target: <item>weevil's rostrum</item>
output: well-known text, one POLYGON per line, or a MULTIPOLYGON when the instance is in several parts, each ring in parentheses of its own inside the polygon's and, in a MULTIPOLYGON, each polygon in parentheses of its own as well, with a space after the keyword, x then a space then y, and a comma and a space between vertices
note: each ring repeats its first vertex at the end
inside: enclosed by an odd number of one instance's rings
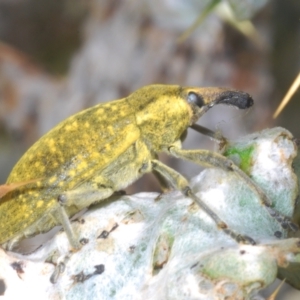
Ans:
POLYGON ((164 151, 177 157, 191 160, 202 165, 217 166, 228 169, 228 160, 220 155, 204 150, 198 150, 197 158, 194 150, 182 150, 180 142, 187 129, 195 123, 208 109, 216 104, 229 104, 242 109, 252 106, 253 100, 247 93, 221 88, 200 88, 165 85, 152 85, 141 88, 125 98, 94 106, 66 119, 37 141, 24 155, 15 166, 8 178, 6 185, 25 182, 6 193, 0 200, 0 244, 8 244, 9 249, 17 241, 25 237, 48 231, 56 225, 63 225, 73 247, 78 247, 69 224, 68 218, 80 210, 98 201, 105 199, 117 191, 124 188, 147 172, 156 171, 170 183, 190 196, 215 219, 219 227, 228 229, 224 223, 187 189, 188 183, 182 176, 157 160, 157 153, 164 151))

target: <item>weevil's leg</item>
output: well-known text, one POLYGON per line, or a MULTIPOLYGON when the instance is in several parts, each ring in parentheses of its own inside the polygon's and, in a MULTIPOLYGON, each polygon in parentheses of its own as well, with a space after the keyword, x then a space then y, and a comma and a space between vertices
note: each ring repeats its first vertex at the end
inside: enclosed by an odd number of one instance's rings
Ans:
MULTIPOLYGON (((152 172, 155 177, 159 183, 160 186, 162 191, 156 198, 155 201, 159 201, 163 196, 165 194, 169 192, 172 188, 167 180, 158 172, 154 170, 152 170, 152 172)), ((158 155, 156 154, 154 154, 154 159, 158 160, 158 155)), ((187 135, 187 130, 186 133, 187 135)))
POLYGON ((249 176, 248 176, 237 166, 229 159, 217 153, 212 152, 207 150, 184 150, 179 148, 174 145, 169 147, 169 153, 175 157, 191 161, 205 167, 217 167, 222 169, 226 171, 232 171, 240 177, 246 184, 249 188, 257 194, 260 200, 262 205, 265 207, 269 214, 281 224, 282 228, 286 229, 289 228, 294 231, 298 231, 298 226, 292 222, 289 218, 282 215, 271 208, 272 203, 271 202, 266 195, 257 184, 254 183, 249 176))
POLYGON ((198 132, 211 138, 219 143, 220 147, 220 149, 222 149, 226 146, 228 142, 226 138, 219 132, 215 132, 207 128, 197 124, 194 124, 190 126, 192 129, 198 132))
POLYGON ((107 198, 111 196, 114 192, 114 190, 110 184, 104 183, 99 183, 97 179, 97 181, 92 181, 82 184, 78 187, 74 189, 65 192, 59 195, 58 198, 59 203, 64 206, 76 206, 80 210, 89 206, 96 202, 107 198))
POLYGON ((153 170, 152 172, 158 181, 160 186, 162 190, 162 191, 155 199, 155 201, 158 201, 162 199, 164 195, 171 191, 172 187, 169 185, 167 180, 158 172, 153 170))
POLYGON ((67 212, 67 208, 70 206, 76 206, 78 211, 89 206, 94 203, 107 198, 112 195, 114 191, 112 187, 108 185, 105 181, 99 179, 87 182, 85 182, 75 189, 66 192, 58 196, 58 201, 60 205, 58 211, 58 215, 59 221, 63 227, 67 235, 71 245, 75 249, 79 249, 80 245, 79 241, 75 236, 67 212))
POLYGON ((58 219, 64 230, 73 249, 80 249, 80 243, 78 239, 77 239, 73 230, 68 216, 64 207, 63 208, 63 204, 61 204, 58 210, 58 215, 59 213, 58 219))
POLYGON ((52 262, 55 266, 55 268, 51 276, 50 277, 50 281, 53 285, 54 284, 58 281, 59 277, 63 272, 64 274, 65 268, 66 270, 66 265, 70 258, 69 256, 65 256, 61 261, 55 264, 53 261, 50 261, 51 264, 52 262))
POLYGON ((155 177, 159 183, 160 186, 162 190, 162 193, 166 193, 170 191, 171 187, 162 175, 158 172, 154 170, 152 172, 155 177))
POLYGON ((1 245, 3 249, 4 249, 8 251, 12 251, 14 247, 18 245, 20 238, 21 237, 17 237, 17 238, 12 239, 1 245))
POLYGON ((238 233, 229 228, 226 223, 219 218, 217 214, 216 214, 199 198, 194 194, 189 186, 188 182, 181 174, 165 165, 161 162, 157 160, 151 160, 152 169, 157 171, 177 189, 181 191, 185 195, 189 197, 195 201, 199 206, 202 209, 214 220, 217 226, 234 239, 239 243, 250 244, 254 245, 255 241, 251 238, 247 236, 238 233))

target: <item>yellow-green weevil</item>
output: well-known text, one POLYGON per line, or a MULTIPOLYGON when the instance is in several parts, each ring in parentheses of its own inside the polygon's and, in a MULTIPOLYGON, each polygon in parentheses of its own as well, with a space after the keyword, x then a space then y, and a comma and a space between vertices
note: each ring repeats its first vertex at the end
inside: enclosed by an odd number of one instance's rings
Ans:
POLYGON ((23 156, 15 166, 9 176, 6 185, 2 185, 2 196, 0 200, 0 243, 9 249, 22 238, 48 231, 56 225, 62 225, 73 248, 79 248, 79 239, 74 235, 69 218, 82 209, 109 197, 116 191, 123 189, 147 172, 154 172, 162 183, 167 182, 191 198, 213 218, 219 228, 240 242, 255 244, 252 239, 235 232, 226 225, 216 214, 193 193, 186 179, 177 172, 156 159, 159 152, 165 152, 176 157, 192 161, 203 166, 214 166, 229 171, 233 171, 255 191, 272 216, 284 226, 294 227, 290 220, 273 211, 265 194, 230 160, 217 153, 206 150, 182 150, 181 144, 189 127, 206 134, 211 134, 195 123, 207 110, 217 104, 228 104, 244 110, 253 105, 253 99, 246 93, 223 88, 210 88, 182 87, 175 85, 151 85, 143 87, 125 98, 94 106, 70 117, 56 126, 35 143, 23 156))

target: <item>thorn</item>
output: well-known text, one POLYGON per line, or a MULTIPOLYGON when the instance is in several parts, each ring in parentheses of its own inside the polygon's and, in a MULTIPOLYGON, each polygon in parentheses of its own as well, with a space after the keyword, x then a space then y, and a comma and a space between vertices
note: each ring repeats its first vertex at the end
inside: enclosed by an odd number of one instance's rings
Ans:
POLYGON ((276 300, 276 296, 277 296, 280 290, 285 282, 286 278, 285 279, 281 281, 281 282, 271 295, 266 299, 268 300, 276 300))
POLYGON ((273 117, 274 120, 280 113, 286 105, 290 100, 299 87, 300 85, 300 72, 292 84, 290 88, 284 98, 281 102, 274 114, 273 117))

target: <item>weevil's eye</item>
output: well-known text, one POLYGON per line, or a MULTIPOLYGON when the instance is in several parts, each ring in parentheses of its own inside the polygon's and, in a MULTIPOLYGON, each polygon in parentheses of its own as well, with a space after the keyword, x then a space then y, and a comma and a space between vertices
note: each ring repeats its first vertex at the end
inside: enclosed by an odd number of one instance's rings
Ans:
POLYGON ((187 99, 189 103, 194 104, 201 108, 203 105, 204 107, 204 101, 202 97, 194 92, 189 92, 188 95, 187 99))

